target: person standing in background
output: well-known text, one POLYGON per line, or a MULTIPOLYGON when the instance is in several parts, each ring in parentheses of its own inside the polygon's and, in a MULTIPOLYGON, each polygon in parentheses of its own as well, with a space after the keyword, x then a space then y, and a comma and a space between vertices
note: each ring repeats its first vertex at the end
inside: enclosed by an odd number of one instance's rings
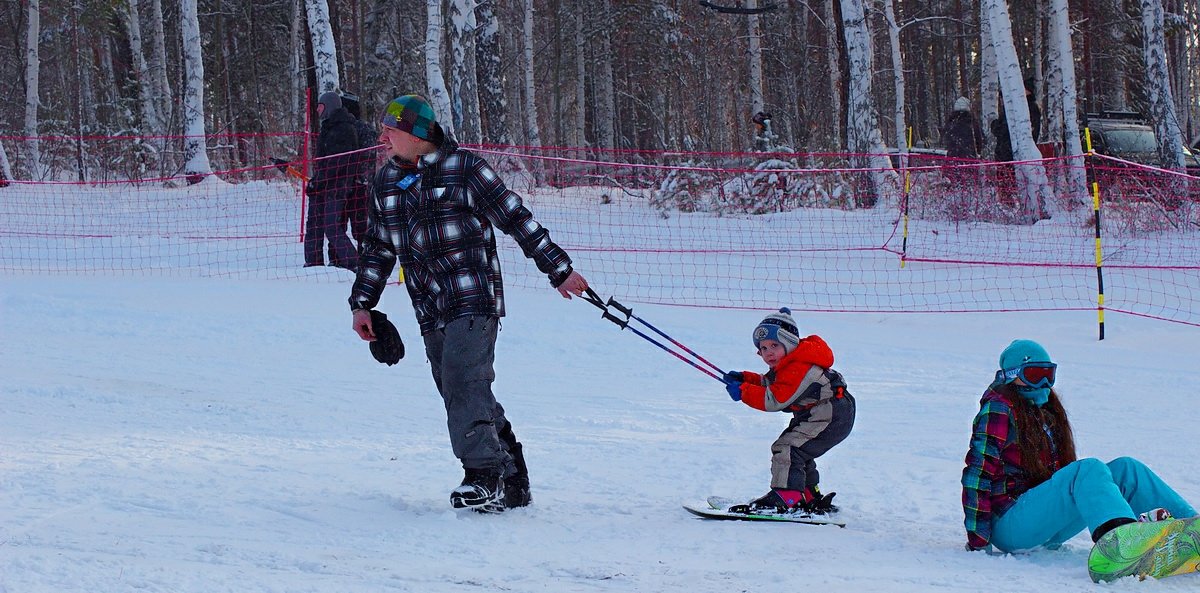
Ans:
POLYGON ((346 232, 343 216, 343 211, 357 177, 356 155, 348 154, 359 148, 359 141, 354 125, 354 118, 343 106, 337 92, 326 92, 320 96, 317 107, 320 129, 314 161, 314 173, 306 188, 308 199, 304 246, 305 267, 325 265, 324 254, 325 244, 328 240, 329 265, 352 270, 357 270, 357 253, 346 232))

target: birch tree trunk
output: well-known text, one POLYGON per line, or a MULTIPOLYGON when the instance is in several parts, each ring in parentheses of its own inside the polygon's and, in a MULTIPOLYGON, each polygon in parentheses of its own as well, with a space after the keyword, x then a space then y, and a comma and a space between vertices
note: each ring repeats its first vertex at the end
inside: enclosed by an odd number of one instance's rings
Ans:
POLYGON ((204 95, 204 71, 202 57, 201 33, 198 20, 197 7, 197 0, 181 0, 182 55, 183 59, 185 89, 183 98, 184 148, 185 167, 184 172, 188 179, 189 184, 201 181, 212 173, 211 165, 206 151, 204 95))
POLYGON ((524 111, 528 143, 532 146, 540 146, 541 142, 538 124, 538 114, 536 102, 535 74, 534 69, 534 42, 533 38, 534 30, 534 0, 524 0, 523 33, 524 101, 525 99, 524 111))
POLYGON ((137 86, 139 113, 141 124, 138 129, 151 135, 157 133, 157 126, 159 119, 155 104, 151 79, 144 52, 139 11, 138 0, 128 0, 127 23, 129 34, 129 43, 135 78, 137 86))
POLYGON ((305 0, 292 0, 292 16, 290 28, 290 60, 291 70, 294 74, 289 78, 291 82, 291 98, 290 102, 291 116, 290 122, 298 129, 304 129, 306 116, 304 109, 307 77, 300 74, 306 62, 305 55, 305 45, 303 40, 304 22, 306 11, 304 4, 305 0))
POLYGON ((1012 28, 1006 0, 981 0, 981 20, 985 18, 989 20, 1000 83, 1011 143, 1016 161, 1025 163, 1015 164, 1016 182, 1022 196, 1022 210, 1020 218, 1025 223, 1032 224, 1041 218, 1046 206, 1053 204, 1053 195, 1044 169, 1040 161, 1041 155, 1033 139, 1029 109, 1025 97, 1025 90, 1012 33, 1012 28))
POLYGON ((891 49, 895 99, 894 107, 895 133, 896 146, 902 155, 906 155, 908 151, 908 144, 906 136, 907 126, 904 109, 905 105, 905 79, 903 59, 899 37, 900 30, 895 17, 894 0, 883 0, 888 28, 890 48, 891 49))
POLYGON ((482 2, 477 7, 476 17, 480 25, 476 47, 481 122, 483 133, 483 141, 498 144, 512 144, 512 139, 507 120, 507 103, 503 86, 500 40, 500 24, 495 9, 495 2, 482 2))
MULTIPOLYGON (((985 17, 980 18, 981 67, 981 113, 983 128, 987 130, 991 121, 995 120, 998 116, 999 82, 995 51, 993 45, 993 37, 989 19, 985 17)), ((994 147, 995 138, 989 136, 988 141, 989 147, 994 147)))
POLYGON ((26 162, 29 178, 33 180, 40 180, 42 176, 41 156, 38 135, 38 123, 40 60, 39 51, 40 25, 39 0, 28 0, 26 38, 25 63, 25 108, 24 131, 26 138, 26 162))
POLYGON ((1164 25, 1164 11, 1162 0, 1141 0, 1143 37, 1143 54, 1146 70, 1146 91, 1157 140, 1159 157, 1164 168, 1182 171, 1184 167, 1182 151, 1183 142, 1182 135, 1175 110, 1166 58, 1166 49, 1164 25))
POLYGON ((601 7, 601 13, 605 16, 604 33, 597 35, 598 55, 598 72, 595 76, 595 93, 597 105, 595 124, 599 147, 612 149, 616 147, 615 120, 615 100, 613 62, 610 39, 611 29, 611 17, 612 11, 611 0, 602 0, 601 7))
POLYGON ((330 21, 328 5, 327 0, 306 0, 307 14, 308 23, 312 39, 313 60, 318 85, 317 96, 326 92, 336 91, 340 90, 340 78, 337 60, 336 42, 334 38, 330 21))
POLYGON ((8 186, 8 180, 12 180, 12 164, 8 163, 8 152, 5 152, 4 147, 4 143, 0 142, 0 187, 8 186))
POLYGON ((1069 9, 1068 0, 1052 0, 1049 13, 1050 37, 1053 45, 1051 55, 1056 58, 1052 66, 1058 74, 1060 93, 1051 93, 1060 97, 1055 103, 1061 106, 1061 117, 1053 116, 1050 121, 1058 121, 1061 127, 1051 129, 1054 136, 1051 141, 1060 142, 1064 148, 1064 154, 1068 159, 1066 186, 1073 203, 1086 203, 1087 188, 1082 146, 1080 141, 1077 89, 1074 54, 1070 36, 1069 9))
POLYGON ((849 75, 847 125, 848 150, 856 155, 853 159, 857 167, 870 168, 870 195, 863 204, 869 207, 875 207, 881 198, 889 203, 896 195, 896 174, 887 155, 878 124, 876 107, 872 95, 873 53, 862 0, 841 0, 842 17, 849 64, 849 75))
POLYGON ((0 142, 0 187, 8 186, 8 181, 13 179, 11 167, 3 142, 0 142))
MULTIPOLYGON (((78 103, 77 123, 76 130, 80 136, 90 135, 93 131, 96 118, 97 95, 95 91, 95 85, 92 58, 92 52, 85 52, 79 51, 79 44, 76 42, 75 68, 74 77, 78 103)), ((100 55, 101 69, 105 68, 105 64, 111 64, 111 38, 105 38, 97 44, 100 55)), ((77 20, 74 24, 74 35, 79 36, 79 24, 77 20)))
POLYGON ((173 117, 173 111, 172 92, 168 77, 165 35, 161 0, 150 0, 150 13, 149 17, 150 31, 150 58, 148 66, 153 97, 156 103, 157 120, 151 123, 154 133, 165 135, 169 133, 173 117))
MULTIPOLYGON (((761 39, 761 31, 759 15, 754 13, 747 15, 748 31, 749 85, 751 108, 751 115, 765 111, 763 70, 761 39)), ((758 7, 758 0, 746 0, 747 9, 754 9, 758 7)))
POLYGON ((575 50, 575 106, 573 122, 571 133, 574 146, 587 146, 586 131, 586 80, 587 76, 586 61, 586 50, 584 24, 586 14, 582 7, 576 15, 574 26, 577 43, 575 50))
MULTIPOLYGON (((1063 140, 1057 132, 1064 129, 1065 122, 1063 121, 1064 109, 1062 103, 1064 93, 1063 70, 1063 58, 1060 54, 1063 48, 1057 37, 1056 24, 1052 21, 1056 18, 1055 11, 1058 7, 1058 0, 1044 0, 1042 7, 1046 11, 1038 13, 1045 15, 1046 25, 1046 50, 1047 62, 1046 66, 1045 101, 1042 115, 1045 123, 1043 136, 1046 142, 1053 143, 1056 147, 1063 146, 1063 140)), ((1071 50, 1069 43, 1066 49, 1071 50)), ((1065 147, 1060 152, 1065 153, 1065 147)))
POLYGON ((827 37, 825 54, 827 59, 827 66, 829 74, 829 106, 831 117, 831 143, 834 148, 840 147, 842 117, 841 108, 842 104, 840 87, 841 81, 841 73, 838 48, 838 31, 835 19, 834 0, 825 0, 825 4, 827 19, 825 20, 827 37))
POLYGON ((442 4, 443 0, 427 0, 427 14, 425 52, 428 96, 431 106, 438 115, 438 123, 447 134, 454 136, 456 132, 451 114, 452 108, 441 65, 443 19, 442 4))
POLYGON ((449 95, 452 107, 451 116, 460 139, 465 142, 476 143, 480 141, 481 127, 479 109, 479 99, 475 66, 476 41, 475 34, 477 24, 473 8, 474 0, 450 0, 448 17, 451 24, 448 28, 451 60, 450 83, 452 91, 449 95))

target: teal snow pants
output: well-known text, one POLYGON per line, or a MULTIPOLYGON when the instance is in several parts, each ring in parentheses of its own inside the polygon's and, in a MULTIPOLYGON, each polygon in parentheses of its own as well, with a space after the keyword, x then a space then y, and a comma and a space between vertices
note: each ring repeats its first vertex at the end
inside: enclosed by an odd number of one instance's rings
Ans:
POLYGON ((1094 530, 1107 521, 1121 517, 1136 518, 1137 514, 1162 506, 1177 518, 1197 516, 1196 510, 1142 462, 1129 457, 1120 457, 1106 464, 1094 458, 1078 460, 1057 471, 1046 481, 1022 494, 1013 506, 993 522, 992 544, 998 551, 1009 552, 1034 548, 1041 546, 1056 548, 1086 528, 1094 530))

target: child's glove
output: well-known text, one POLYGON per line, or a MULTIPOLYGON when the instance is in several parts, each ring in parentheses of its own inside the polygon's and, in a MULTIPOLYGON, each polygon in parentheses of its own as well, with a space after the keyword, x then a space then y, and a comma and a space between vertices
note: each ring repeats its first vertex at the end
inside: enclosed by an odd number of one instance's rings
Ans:
POLYGON ((726 385, 727 392, 733 401, 741 401, 741 388, 744 378, 743 372, 731 371, 723 375, 722 380, 726 385))

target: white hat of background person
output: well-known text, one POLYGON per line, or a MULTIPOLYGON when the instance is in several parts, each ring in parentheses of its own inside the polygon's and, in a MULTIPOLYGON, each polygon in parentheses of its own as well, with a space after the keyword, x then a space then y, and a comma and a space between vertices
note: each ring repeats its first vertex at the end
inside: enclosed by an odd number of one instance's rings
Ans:
POLYGON ((759 347, 761 341, 767 339, 776 341, 783 345, 786 353, 790 354, 797 346, 799 341, 799 332, 798 327, 788 308, 783 306, 778 312, 767 315, 754 330, 752 336, 755 348, 759 347))
POLYGON ((970 111, 970 105, 969 100, 965 97, 958 97, 954 104, 954 111, 970 111))

